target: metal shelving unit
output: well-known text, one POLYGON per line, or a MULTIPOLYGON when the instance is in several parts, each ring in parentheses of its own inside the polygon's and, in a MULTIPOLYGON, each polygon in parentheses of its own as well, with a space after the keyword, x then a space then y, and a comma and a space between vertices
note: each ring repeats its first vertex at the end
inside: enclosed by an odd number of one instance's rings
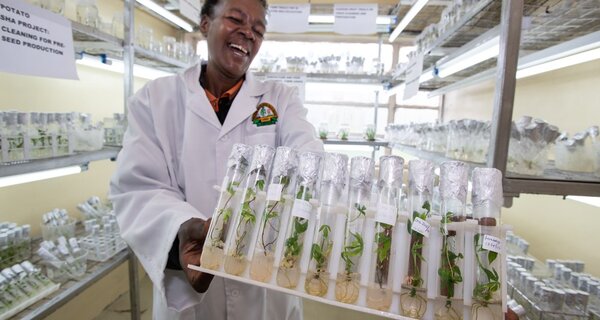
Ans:
POLYGON ((389 142, 381 140, 377 139, 375 141, 359 140, 349 140, 331 139, 327 138, 329 139, 322 139, 323 144, 340 145, 350 145, 359 146, 382 147, 387 147, 389 142))
MULTIPOLYGON (((551 168, 545 171, 543 176, 530 176, 514 174, 506 171, 516 82, 515 76, 520 55, 524 55, 549 48, 563 42, 600 30, 600 19, 596 19, 600 8, 579 8, 572 6, 563 13, 546 17, 548 2, 539 0, 504 0, 502 1, 483 1, 448 31, 456 34, 444 34, 427 49, 428 54, 440 48, 446 48, 457 44, 463 45, 474 38, 473 31, 489 30, 493 25, 490 21, 496 21, 499 26, 500 46, 500 53, 498 57, 476 65, 443 79, 436 77, 421 84, 421 88, 433 90, 438 89, 437 93, 443 93, 456 89, 453 84, 463 79, 472 79, 470 83, 496 78, 496 88, 493 107, 492 132, 488 164, 470 164, 474 166, 484 166, 498 168, 504 175, 504 191, 506 196, 517 196, 521 193, 560 195, 600 196, 600 179, 587 174, 567 172, 551 168), (522 29, 522 21, 523 15, 533 20, 531 27, 522 29)), ((447 160, 444 156, 404 146, 394 146, 397 150, 440 163, 447 160)), ((432 57, 427 63, 437 61, 438 57, 432 57)))
POLYGON ((27 173, 53 169, 77 165, 84 167, 88 166, 89 162, 108 159, 115 160, 120 149, 117 147, 105 147, 102 149, 97 151, 77 153, 73 155, 52 158, 35 160, 23 161, 12 163, 6 163, 0 164, 0 177, 10 176, 27 173))
POLYGON ((382 84, 389 81, 389 77, 375 74, 358 74, 336 73, 304 73, 282 72, 274 72, 270 73, 262 72, 252 72, 258 77, 265 77, 268 75, 288 75, 292 74, 297 75, 306 75, 307 81, 313 82, 332 83, 364 84, 382 84))
POLYGON ((85 276, 80 280, 70 280, 60 286, 58 291, 30 306, 23 311, 15 315, 15 319, 44 319, 62 306, 108 274, 122 264, 128 261, 130 255, 133 255, 127 249, 118 253, 110 259, 104 262, 96 262, 88 261, 88 267, 85 276))

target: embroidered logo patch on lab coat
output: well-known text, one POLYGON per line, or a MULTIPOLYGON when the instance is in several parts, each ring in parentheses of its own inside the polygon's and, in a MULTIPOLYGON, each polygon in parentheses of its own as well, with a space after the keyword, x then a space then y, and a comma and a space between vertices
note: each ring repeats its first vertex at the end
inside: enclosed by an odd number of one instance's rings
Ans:
POLYGON ((258 105, 255 112, 254 112, 252 117, 252 121, 255 125, 259 127, 268 125, 272 125, 277 123, 278 117, 275 107, 268 103, 264 102, 258 105))

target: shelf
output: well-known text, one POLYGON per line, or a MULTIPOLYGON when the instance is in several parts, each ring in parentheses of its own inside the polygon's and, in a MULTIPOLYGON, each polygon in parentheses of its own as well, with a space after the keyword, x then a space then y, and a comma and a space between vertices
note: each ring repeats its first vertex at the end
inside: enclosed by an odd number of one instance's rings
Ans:
POLYGON ((335 73, 304 73, 282 72, 272 72, 268 73, 264 72, 254 72, 252 73, 258 77, 265 77, 269 75, 275 76, 294 75, 306 75, 307 81, 312 82, 335 83, 362 84, 382 84, 387 81, 389 81, 389 76, 383 76, 371 74, 357 74, 335 73))
POLYGON ((103 263, 88 261, 88 267, 84 278, 78 281, 74 280, 70 280, 63 284, 59 290, 46 298, 32 305, 20 313, 16 315, 17 318, 24 319, 44 319, 56 310, 78 295, 86 289, 128 260, 129 256, 128 250, 123 250, 107 261, 103 263))
POLYGON ((59 168, 76 165, 87 165, 89 162, 94 161, 110 159, 112 160, 116 158, 120 148, 114 147, 105 147, 102 149, 97 151, 77 153, 73 155, 67 156, 44 159, 23 161, 16 163, 4 163, 0 164, 0 177, 4 177, 9 176, 39 171, 59 168))
POLYGON ((136 64, 144 65, 145 66, 159 69, 170 72, 177 72, 180 70, 188 67, 188 64, 178 60, 161 54, 141 47, 136 45, 134 46, 135 60, 136 64))
POLYGON ((411 320, 412 318, 400 316, 400 315, 389 312, 380 311, 361 306, 343 303, 333 300, 327 299, 322 297, 314 296, 298 290, 287 289, 276 285, 253 280, 249 278, 237 276, 218 271, 203 268, 199 266, 192 265, 188 265, 188 268, 205 273, 209 273, 219 277, 233 279, 233 280, 260 287, 284 293, 319 302, 338 307, 352 310, 387 318, 401 320, 411 320))
MULTIPOLYGON (((421 150, 411 146, 399 145, 395 145, 391 148, 400 152, 412 155, 420 159, 428 160, 438 165, 446 161, 459 161, 454 159, 447 158, 444 154, 433 152, 421 150)), ((461 161, 467 164, 472 168, 479 167, 485 167, 485 164, 465 161, 461 161)))
MULTIPOLYGON (((442 34, 428 47, 423 52, 429 53, 439 47, 445 47, 450 41, 453 38, 458 34, 459 30, 472 20, 479 14, 487 8, 495 0, 483 0, 476 4, 469 12, 465 13, 461 19, 448 29, 442 34)), ((456 47, 455 43, 451 43, 456 47)))
MULTIPOLYGON (((563 171, 554 168, 546 169, 544 176, 535 176, 523 175, 507 172, 503 182, 504 195, 513 196, 523 193, 530 194, 567 195, 590 196, 600 197, 600 178, 596 177, 590 174, 563 171)), ((392 149, 423 159, 429 160, 437 164, 447 161, 459 161, 447 158, 442 154, 421 150, 414 147, 399 145, 395 145, 392 149)), ((473 167, 487 167, 482 163, 478 163, 462 161, 473 167)))
POLYGON ((353 145, 362 146, 381 147, 385 147, 389 146, 387 141, 379 140, 372 141, 362 140, 351 140, 329 139, 321 139, 321 140, 324 144, 339 145, 353 145))
POLYGON ((90 42, 103 43, 106 45, 111 45, 117 48, 123 48, 123 40, 94 28, 74 21, 70 21, 71 23, 73 35, 73 41, 81 43, 90 42))

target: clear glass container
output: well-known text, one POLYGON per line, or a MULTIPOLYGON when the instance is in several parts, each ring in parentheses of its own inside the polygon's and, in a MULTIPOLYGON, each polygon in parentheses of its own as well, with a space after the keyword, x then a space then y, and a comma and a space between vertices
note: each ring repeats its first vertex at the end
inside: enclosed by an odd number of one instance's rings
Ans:
POLYGON ((330 272, 330 263, 333 246, 333 240, 336 233, 336 222, 341 216, 345 214, 344 201, 344 193, 346 180, 348 176, 347 170, 348 158, 345 154, 327 153, 325 156, 325 161, 321 184, 321 199, 316 222, 316 226, 311 248, 309 265, 305 283, 305 291, 309 294, 317 296, 325 296, 329 290, 330 272))
POLYGON ((310 219, 315 216, 319 197, 318 183, 318 179, 321 168, 322 156, 319 154, 311 152, 304 152, 299 155, 299 162, 298 177, 295 189, 295 195, 290 214, 290 217, 285 229, 284 245, 282 249, 280 261, 278 261, 278 268, 276 280, 279 286, 292 289, 297 287, 300 276, 300 264, 304 249, 305 238, 310 224, 310 219))
POLYGON ((364 139, 368 141, 375 141, 376 137, 376 133, 375 126, 372 124, 368 124, 365 128, 364 135, 364 139))
POLYGON ((462 222, 466 220, 466 202, 468 178, 468 166, 461 162, 452 161, 442 163, 440 170, 441 219, 440 232, 442 235, 442 243, 440 265, 438 270, 438 274, 440 278, 440 290, 439 295, 446 298, 444 305, 435 311, 435 318, 439 320, 461 319, 461 310, 460 306, 453 306, 453 300, 456 296, 461 297, 462 270, 463 265, 464 239, 458 236, 456 231, 448 229, 448 225, 454 222, 462 222))
POLYGON ((350 131, 350 125, 346 123, 342 123, 340 126, 337 136, 338 139, 343 140, 348 140, 350 131))
POLYGON ((368 287, 367 288, 367 307, 383 311, 388 311, 392 302, 392 286, 390 274, 391 248, 392 248, 394 229, 396 222, 400 205, 400 201, 402 190, 402 183, 404 159, 397 156, 384 156, 380 158, 380 176, 377 184, 378 198, 374 221, 375 219, 374 242, 370 262, 368 287))
POLYGON ((99 23, 99 18, 97 5, 95 0, 78 0, 76 9, 77 17, 77 21, 82 24, 97 28, 99 23))
POLYGON ((298 160, 297 152, 291 148, 282 146, 277 148, 274 160, 270 183, 268 187, 265 209, 261 218, 250 270, 250 277, 255 280, 263 282, 269 282, 272 277, 276 247, 278 243, 281 227, 281 223, 287 213, 293 198, 298 160))
POLYGON ((422 271, 425 263, 422 252, 426 236, 427 238, 430 226, 426 219, 430 216, 433 188, 433 163, 427 160, 414 160, 409 162, 409 180, 408 205, 410 217, 407 224, 408 232, 410 234, 409 255, 405 260, 408 264, 407 275, 403 282, 403 291, 400 297, 400 305, 402 315, 418 319, 422 319, 426 310, 427 306, 425 291, 426 280, 422 271))
POLYGON ((322 139, 327 139, 328 133, 328 124, 323 122, 319 124, 318 130, 319 138, 322 139))
POLYGON ((359 271, 361 258, 364 252, 364 242, 363 238, 365 221, 370 202, 372 179, 374 166, 373 162, 370 158, 359 156, 351 158, 347 211, 343 245, 336 282, 335 293, 335 297, 337 301, 345 303, 353 304, 357 301, 360 289, 360 275, 359 271))
POLYGON ((244 144, 234 144, 226 164, 227 168, 226 172, 219 190, 219 197, 216 208, 213 213, 206 240, 204 244, 200 261, 201 266, 208 269, 217 270, 219 269, 224 258, 224 248, 226 237, 228 233, 230 222, 234 212, 234 206, 237 190, 241 183, 246 180, 246 175, 251 160, 253 149, 252 147, 244 144))
MULTIPOLYGON (((503 243, 501 239, 499 226, 500 210, 503 202, 502 175, 496 168, 475 168, 472 175, 473 187, 472 194, 473 212, 474 218, 478 220, 479 230, 474 237, 476 265, 476 280, 473 292, 472 320, 489 319, 502 319, 502 312, 495 312, 491 305, 501 304, 501 290, 500 265, 503 258, 500 254, 503 243)), ((530 275, 526 274, 525 278, 530 275)))
POLYGON ((234 275, 240 275, 245 271, 248 264, 250 241, 255 229, 256 221, 260 219, 260 213, 263 208, 266 197, 266 186, 275 151, 273 147, 266 145, 256 145, 253 150, 252 161, 246 178, 240 192, 240 199, 234 212, 232 228, 228 232, 225 244, 225 255, 224 268, 225 272, 234 275))

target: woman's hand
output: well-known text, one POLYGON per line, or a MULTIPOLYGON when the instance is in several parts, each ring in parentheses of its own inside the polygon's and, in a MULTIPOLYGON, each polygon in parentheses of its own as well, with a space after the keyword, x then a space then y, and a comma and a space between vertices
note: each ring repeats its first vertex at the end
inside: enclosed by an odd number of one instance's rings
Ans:
POLYGON ((200 265, 200 258, 205 240, 207 235, 210 224, 210 219, 206 221, 197 218, 193 218, 183 223, 178 231, 179 245, 179 258, 181 266, 186 276, 188 281, 195 290, 200 293, 203 293, 207 291, 213 276, 212 275, 187 268, 188 264, 196 265, 200 265))

